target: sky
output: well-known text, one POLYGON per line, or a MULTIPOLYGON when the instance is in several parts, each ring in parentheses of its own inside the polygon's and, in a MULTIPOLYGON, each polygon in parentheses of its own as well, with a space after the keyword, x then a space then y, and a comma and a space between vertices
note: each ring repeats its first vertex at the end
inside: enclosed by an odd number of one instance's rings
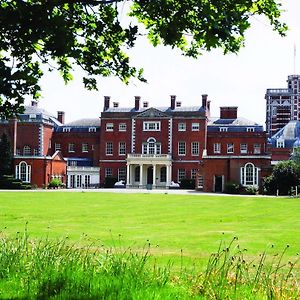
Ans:
MULTIPOLYGON (((88 91, 83 88, 81 77, 82 73, 78 70, 74 72, 74 80, 66 86, 58 73, 52 72, 45 75, 41 82, 42 90, 42 97, 39 102, 39 106, 56 115, 56 111, 66 111, 66 122, 84 118, 98 118, 103 110, 104 96, 111 96, 111 102, 119 102, 120 107, 134 107, 134 96, 141 96, 141 101, 148 101, 151 107, 170 106, 170 95, 176 95, 178 101, 182 101, 182 106, 192 106, 201 105, 201 94, 208 94, 208 98, 211 102, 211 116, 215 117, 219 116, 219 106, 238 106, 238 116, 243 117, 263 125, 265 124, 265 94, 267 88, 287 88, 287 75, 300 74, 300 23, 299 18, 300 0, 283 0, 283 9, 282 20, 290 27, 286 37, 279 36, 263 18, 252 19, 252 27, 247 31, 245 47, 237 54, 231 54, 223 55, 222 50, 214 50, 210 52, 205 52, 197 59, 188 58, 181 55, 179 50, 175 50, 168 47, 159 46, 155 48, 144 38, 139 39, 135 48, 130 51, 131 64, 144 69, 144 75, 149 83, 142 83, 133 79, 129 85, 125 85, 117 78, 99 78, 98 91, 88 91), (296 57, 294 50, 296 46, 296 57)), ((30 100, 26 102, 27 106, 30 100)))

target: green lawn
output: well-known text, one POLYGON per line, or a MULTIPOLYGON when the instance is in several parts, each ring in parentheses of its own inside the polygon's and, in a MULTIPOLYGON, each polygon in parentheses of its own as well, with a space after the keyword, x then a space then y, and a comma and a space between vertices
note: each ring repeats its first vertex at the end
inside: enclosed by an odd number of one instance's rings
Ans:
POLYGON ((247 254, 256 256, 274 243, 276 251, 280 251, 289 243, 288 256, 293 256, 300 251, 300 199, 285 198, 251 197, 231 197, 196 195, 144 194, 126 194, 86 192, 0 192, 0 229, 5 235, 12 236, 19 232, 24 232, 27 223, 28 230, 31 238, 42 238, 48 236, 52 238, 62 238, 68 236, 69 240, 80 244, 94 242, 96 245, 130 247, 141 250, 150 240, 152 253, 160 260, 165 261, 170 258, 179 261, 182 251, 185 263, 189 263, 198 258, 206 258, 199 263, 206 261, 210 253, 216 250, 221 240, 229 241, 236 235, 239 239, 238 243, 244 248, 248 249, 247 254))

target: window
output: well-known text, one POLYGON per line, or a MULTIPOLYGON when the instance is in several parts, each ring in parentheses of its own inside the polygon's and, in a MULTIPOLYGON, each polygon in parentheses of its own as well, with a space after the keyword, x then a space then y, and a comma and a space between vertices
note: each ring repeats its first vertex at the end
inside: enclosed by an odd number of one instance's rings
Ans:
POLYGON ((254 154, 260 154, 261 152, 261 144, 254 144, 254 154))
POLYGON ((21 151, 18 147, 16 150, 16 155, 21 155, 21 151))
POLYGON ((126 123, 120 123, 119 126, 119 131, 125 132, 127 128, 126 123))
POLYGON ((234 153, 234 144, 233 143, 229 143, 228 145, 227 143, 227 153, 232 154, 230 153, 234 153))
POLYGON ((240 143, 240 153, 243 154, 247 154, 247 144, 246 143, 242 143, 241 145, 240 143))
POLYGON ((96 127, 89 127, 89 130, 87 131, 92 132, 96 132, 96 127))
POLYGON ((29 117, 31 119, 36 119, 36 114, 30 114, 29 117))
POLYGON ((119 155, 126 155, 126 143, 124 142, 119 142, 119 155))
POLYGON ((186 131, 186 123, 178 123, 178 131, 186 131))
POLYGON ((73 143, 69 143, 68 146, 68 152, 72 153, 75 152, 75 144, 73 143))
POLYGON ((254 132, 255 130, 255 128, 253 127, 247 127, 246 131, 249 132, 254 132))
POLYGON ((24 157, 26 155, 31 155, 31 150, 30 146, 27 145, 23 147, 23 153, 24 157))
POLYGON ((191 152, 192 156, 196 156, 199 155, 199 142, 192 142, 191 145, 191 152))
POLYGON ((61 144, 59 143, 55 143, 55 151, 60 151, 61 149, 61 144))
POLYGON ((110 131, 109 132, 113 131, 114 127, 114 124, 112 123, 107 123, 106 126, 106 131, 110 131))
POLYGON ((88 152, 88 143, 82 143, 82 152, 88 152))
POLYGON ((221 143, 214 143, 214 153, 218 154, 221 153, 221 143))
POLYGON ((160 121, 149 121, 151 122, 147 121, 149 122, 143 122, 143 131, 160 131, 160 125, 161 125, 160 121))
POLYGON ((197 176, 198 169, 191 169, 191 179, 196 179, 196 174, 197 176))
POLYGON ((120 168, 118 170, 118 181, 122 181, 120 180, 126 181, 126 168, 124 167, 120 168))
POLYGON ((90 187, 90 175, 84 175, 84 187, 86 188, 90 187))
POLYGON ((82 187, 82 176, 81 175, 77 175, 76 178, 76 186, 80 188, 82 187))
POLYGON ((140 166, 138 166, 135 168, 134 177, 135 182, 139 182, 140 180, 140 166))
POLYGON ((219 130, 221 132, 227 132, 228 130, 228 128, 226 127, 220 127, 219 130))
POLYGON ((178 181, 179 183, 182 179, 186 178, 186 170, 184 169, 178 169, 178 181))
POLYGON ((112 168, 105 168, 105 177, 112 177, 112 168))
POLYGON ((199 131, 200 127, 200 124, 198 123, 192 123, 192 131, 199 131))
POLYGON ((140 182, 140 166, 136 166, 138 167, 135 167, 134 172, 134 181, 136 182, 140 182))
POLYGON ((167 177, 166 174, 166 167, 161 167, 160 172, 160 182, 166 182, 167 177))
POLYGON ((39 154, 39 150, 36 148, 35 147, 33 155, 36 156, 40 155, 39 154))
POLYGON ((63 132, 70 132, 71 128, 69 127, 63 127, 63 132))
POLYGON ((178 142, 178 155, 182 156, 186 155, 186 143, 184 142, 178 142))
POLYGON ((257 186, 258 184, 258 168, 255 167, 254 164, 250 163, 246 163, 244 167, 241 168, 241 184, 244 186, 257 186))
POLYGON ((284 140, 277 140, 277 148, 284 148, 285 146, 284 140))
POLYGON ((203 189, 204 181, 203 177, 204 176, 200 175, 198 177, 197 187, 200 189, 203 189))
POLYGON ((24 182, 30 182, 31 178, 31 166, 29 165, 25 162, 21 162, 17 165, 16 166, 16 178, 22 180, 24 182))
POLYGON ((150 154, 152 155, 157 154, 161 154, 161 143, 157 142, 156 141, 154 138, 149 138, 146 143, 143 143, 142 146, 142 153, 145 154, 150 154))
POLYGON ((69 161, 69 166, 77 166, 77 161, 73 160, 69 161))
POLYGON ((111 142, 107 142, 106 145, 106 155, 113 155, 113 143, 111 142))

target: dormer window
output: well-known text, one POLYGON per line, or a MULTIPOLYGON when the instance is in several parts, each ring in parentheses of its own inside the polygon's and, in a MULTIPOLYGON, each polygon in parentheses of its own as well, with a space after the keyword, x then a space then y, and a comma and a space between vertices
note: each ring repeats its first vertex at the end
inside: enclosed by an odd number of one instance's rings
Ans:
POLYGON ((89 127, 89 130, 87 131, 92 132, 96 132, 96 127, 89 127))
POLYGON ((69 127, 63 127, 63 132, 70 132, 71 128, 69 127))
POLYGON ((247 127, 246 131, 249 132, 254 132, 255 130, 255 128, 253 127, 247 127))
POLYGON ((277 148, 284 148, 285 146, 284 140, 277 140, 277 148))
POLYGON ((219 130, 221 132, 227 132, 228 131, 228 127, 220 127, 219 130))
POLYGON ((36 114, 30 114, 29 117, 31 119, 36 119, 36 114))

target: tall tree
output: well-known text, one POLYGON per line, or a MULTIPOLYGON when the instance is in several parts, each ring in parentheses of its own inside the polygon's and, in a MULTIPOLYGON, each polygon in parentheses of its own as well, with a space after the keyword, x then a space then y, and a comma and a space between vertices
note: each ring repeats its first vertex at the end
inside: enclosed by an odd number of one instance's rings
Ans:
POLYGON ((13 173, 13 156, 11 144, 6 134, 4 132, 1 137, 0 144, 0 178, 4 175, 12 175, 13 173))
POLYGON ((71 74, 74 65, 80 66, 85 72, 83 83, 87 89, 97 89, 96 76, 116 76, 126 83, 133 77, 143 81, 143 70, 132 66, 124 50, 135 46, 135 39, 139 36, 141 28, 135 25, 122 25, 119 20, 119 4, 131 3, 130 17, 134 18, 144 25, 148 37, 154 46, 160 43, 181 49, 182 53, 187 56, 196 57, 204 50, 209 50, 219 47, 223 48, 225 53, 230 52, 237 52, 244 43, 244 33, 250 26, 251 17, 258 15, 265 15, 274 30, 283 35, 287 28, 285 24, 280 22, 280 4, 275 0, 127 0, 0 0, 0 117, 10 117, 13 113, 22 111, 25 96, 29 95, 35 99, 39 98, 41 89, 39 83, 43 74, 41 66, 46 65, 49 71, 58 70, 66 83, 73 78, 71 74))

